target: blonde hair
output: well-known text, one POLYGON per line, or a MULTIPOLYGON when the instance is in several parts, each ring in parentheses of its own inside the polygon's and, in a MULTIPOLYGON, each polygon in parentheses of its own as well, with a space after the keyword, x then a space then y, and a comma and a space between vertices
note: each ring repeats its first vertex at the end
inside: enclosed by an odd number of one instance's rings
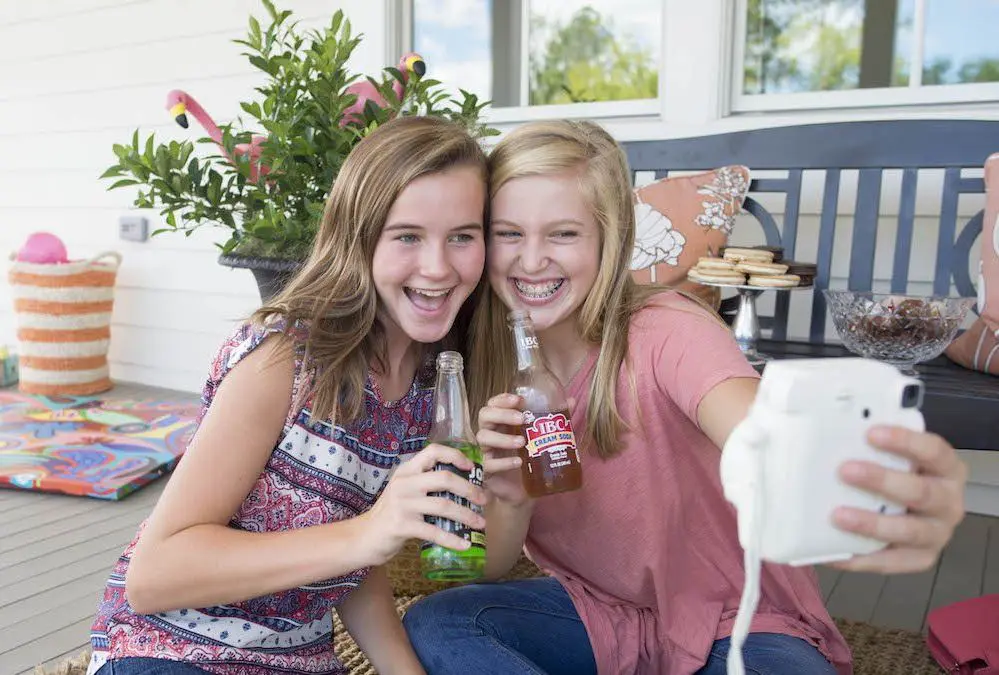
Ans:
MULTIPOLYGON (((580 192, 589 205, 600 230, 601 250, 597 279, 579 310, 578 325, 583 340, 601 347, 588 397, 588 421, 582 436, 587 445, 603 458, 617 455, 624 422, 618 411, 616 396, 619 373, 627 357, 630 318, 645 305, 650 297, 665 290, 665 286, 638 284, 629 271, 635 235, 634 205, 627 161, 622 148, 602 127, 587 121, 562 121, 529 122, 503 138, 489 156, 491 198, 510 180, 530 176, 569 174, 578 176, 580 192)), ((481 407, 492 395, 508 390, 515 363, 511 340, 505 339, 507 309, 484 277, 481 296, 472 319, 469 373, 469 392, 474 411, 481 407)))
MULTIPOLYGON (((440 118, 420 116, 404 116, 383 124, 354 147, 344 162, 328 196, 311 253, 299 271, 273 299, 254 313, 253 319, 260 324, 279 317, 291 324, 300 321, 308 327, 305 348, 307 366, 312 376, 309 392, 314 394, 312 412, 314 419, 354 420, 363 412, 365 379, 371 362, 385 368, 384 331, 377 317, 379 302, 372 275, 372 263, 375 247, 396 198, 415 178, 465 165, 479 170, 484 185, 487 179, 485 152, 464 126, 440 118)), ((446 341, 449 348, 463 344, 470 308, 460 313, 446 341)))

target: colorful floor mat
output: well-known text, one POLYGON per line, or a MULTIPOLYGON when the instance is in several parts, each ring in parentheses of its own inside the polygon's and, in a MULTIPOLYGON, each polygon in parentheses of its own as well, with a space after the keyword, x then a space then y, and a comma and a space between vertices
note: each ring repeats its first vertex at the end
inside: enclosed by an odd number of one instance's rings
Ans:
POLYGON ((119 500, 173 469, 194 433, 199 407, 197 403, 68 396, 64 397, 32 396, 8 390, 0 392, 0 488, 15 488, 119 500))

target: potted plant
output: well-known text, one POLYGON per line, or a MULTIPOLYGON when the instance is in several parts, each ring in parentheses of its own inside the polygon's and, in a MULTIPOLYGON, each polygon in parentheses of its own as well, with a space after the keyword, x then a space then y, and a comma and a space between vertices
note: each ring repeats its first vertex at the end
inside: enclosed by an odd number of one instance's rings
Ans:
POLYGON ((209 134, 197 142, 211 144, 217 152, 199 158, 191 141, 156 142, 153 134, 142 140, 137 129, 129 142, 112 146, 118 161, 104 172, 101 179, 114 179, 108 189, 137 188, 134 207, 158 209, 166 224, 152 233, 183 232, 187 235, 204 226, 227 228, 229 237, 221 245, 221 264, 252 269, 264 301, 269 298, 309 252, 328 191, 349 151, 375 127, 397 115, 433 115, 465 123, 478 137, 499 133, 480 122, 480 113, 488 103, 461 89, 460 101, 444 92, 439 81, 424 76, 425 66, 417 55, 406 55, 397 67, 387 67, 382 81, 348 73, 347 62, 362 37, 352 35, 350 23, 339 9, 324 30, 304 30, 291 19, 292 11, 279 11, 270 0, 262 0, 270 19, 265 27, 251 15, 247 37, 233 41, 243 46, 249 62, 267 76, 251 100, 239 102, 252 127, 267 135, 254 135, 239 116, 231 123, 216 125, 191 96, 176 90, 168 94, 168 107, 182 126, 188 125, 190 112, 209 134))

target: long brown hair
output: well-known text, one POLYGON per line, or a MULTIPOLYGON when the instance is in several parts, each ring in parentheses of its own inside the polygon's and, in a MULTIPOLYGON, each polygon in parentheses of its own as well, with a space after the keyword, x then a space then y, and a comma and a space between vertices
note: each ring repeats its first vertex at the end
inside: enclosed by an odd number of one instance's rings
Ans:
MULTIPOLYGON (((385 123, 356 145, 345 161, 329 193, 311 253, 299 271, 272 301, 255 312, 253 319, 261 324, 279 316, 290 324, 300 321, 308 328, 305 347, 307 366, 312 374, 313 418, 346 421, 356 419, 363 410, 365 380, 371 362, 385 366, 384 330, 377 317, 379 302, 372 275, 372 261, 375 248, 395 199, 414 179, 462 165, 479 169, 484 184, 487 178, 485 153, 465 127, 438 117, 404 116, 385 123)), ((448 339, 448 345, 464 343, 469 308, 460 313, 448 339)))
MULTIPOLYGON (((627 163, 623 150, 605 130, 592 122, 563 120, 528 123, 513 131, 498 143, 489 156, 491 198, 506 182, 521 177, 567 174, 578 175, 580 191, 592 210, 600 230, 601 248, 598 277, 579 310, 578 325, 583 340, 601 347, 588 399, 588 422, 582 438, 603 458, 617 455, 624 422, 618 411, 616 393, 619 374, 627 355, 629 325, 632 315, 647 304, 648 298, 665 290, 664 286, 637 284, 629 268, 635 237, 634 207, 627 163)), ((488 284, 487 274, 472 322, 469 373, 469 395, 475 411, 493 395, 508 390, 515 363, 512 342, 507 337, 507 308, 488 284)))

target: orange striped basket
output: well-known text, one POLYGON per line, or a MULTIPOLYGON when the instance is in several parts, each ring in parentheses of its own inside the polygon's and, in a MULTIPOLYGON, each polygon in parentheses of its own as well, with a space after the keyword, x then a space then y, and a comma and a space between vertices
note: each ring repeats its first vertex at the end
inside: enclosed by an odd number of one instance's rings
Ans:
POLYGON ((13 293, 19 345, 20 371, 19 390, 26 393, 42 395, 87 395, 105 391, 112 387, 107 359, 116 275, 121 262, 121 255, 116 252, 104 252, 88 260, 56 264, 38 264, 14 260, 9 271, 9 280, 13 293))

